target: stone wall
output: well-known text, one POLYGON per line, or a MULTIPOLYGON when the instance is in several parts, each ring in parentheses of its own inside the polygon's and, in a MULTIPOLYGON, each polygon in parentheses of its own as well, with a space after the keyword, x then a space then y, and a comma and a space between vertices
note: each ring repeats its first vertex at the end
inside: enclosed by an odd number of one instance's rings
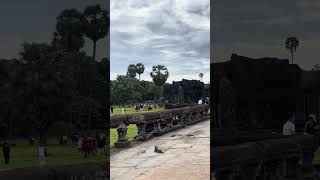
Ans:
POLYGON ((0 172, 0 179, 3 180, 60 180, 109 180, 109 166, 107 162, 105 164, 99 163, 90 163, 86 164, 72 165, 52 167, 41 167, 23 168, 19 169, 9 170, 8 171, 4 170, 0 172))

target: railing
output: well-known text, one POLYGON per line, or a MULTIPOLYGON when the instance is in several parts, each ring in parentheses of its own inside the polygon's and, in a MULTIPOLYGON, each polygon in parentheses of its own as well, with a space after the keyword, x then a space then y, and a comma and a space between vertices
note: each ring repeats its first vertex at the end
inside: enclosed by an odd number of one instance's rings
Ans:
POLYGON ((161 111, 159 112, 150 112, 138 114, 130 115, 119 115, 111 117, 110 124, 110 128, 116 128, 118 135, 118 140, 115 144, 115 147, 120 148, 128 147, 130 143, 127 136, 127 126, 130 124, 136 124, 138 130, 138 134, 134 140, 141 141, 146 140, 154 136, 158 136, 163 134, 177 129, 209 118, 209 105, 197 105, 161 111))

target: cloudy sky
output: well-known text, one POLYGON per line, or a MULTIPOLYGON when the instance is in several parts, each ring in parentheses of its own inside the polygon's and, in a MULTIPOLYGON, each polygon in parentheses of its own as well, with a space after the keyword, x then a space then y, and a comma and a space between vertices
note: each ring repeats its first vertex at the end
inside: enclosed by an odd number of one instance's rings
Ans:
POLYGON ((300 66, 305 69, 310 69, 316 64, 320 63, 318 56, 320 41, 320 0, 258 0, 214 0, 213 5, 212 29, 213 43, 213 57, 211 60, 215 62, 229 60, 231 53, 257 58, 262 57, 269 57, 290 58, 290 54, 285 48, 285 39, 289 36, 296 36, 300 42, 300 46, 297 50, 295 61, 300 66))
POLYGON ((183 78, 188 79, 199 79, 199 73, 204 73, 203 82, 209 82, 210 64, 210 0, 204 0, 191 1, 183 0, 122 0, 111 0, 110 4, 111 14, 110 41, 111 79, 115 79, 118 74, 126 74, 128 64, 135 64, 140 62, 145 65, 145 72, 140 76, 144 80, 151 80, 150 74, 152 65, 163 64, 168 68, 170 75, 167 82, 178 81, 183 78))
MULTIPOLYGON (((26 42, 45 42, 49 43, 52 39, 52 35, 55 29, 56 18, 62 10, 70 8, 75 8, 81 11, 88 5, 92 5, 99 4, 107 9, 109 6, 106 0, 26 0, 6 0, 1 2, 0 7, 0 21, 1 25, 0 32, 0 58, 11 58, 18 57, 18 54, 21 49, 21 43, 26 42)), ((98 42, 97 53, 97 59, 107 56, 108 39, 106 38, 98 42)), ((91 41, 87 41, 85 49, 91 56, 92 52, 92 45, 91 41)))

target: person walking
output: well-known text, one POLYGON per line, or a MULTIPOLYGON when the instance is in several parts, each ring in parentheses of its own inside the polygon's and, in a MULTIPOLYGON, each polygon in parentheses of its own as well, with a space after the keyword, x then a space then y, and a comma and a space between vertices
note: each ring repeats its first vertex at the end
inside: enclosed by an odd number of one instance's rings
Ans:
POLYGON ((5 164, 7 167, 10 163, 10 154, 11 148, 10 150, 10 145, 7 140, 5 140, 2 146, 3 155, 5 163, 5 164))
POLYGON ((314 114, 309 114, 307 124, 306 122, 305 129, 305 133, 308 134, 315 134, 315 132, 319 130, 319 126, 316 120, 316 118, 314 114))
POLYGON ((199 106, 201 104, 203 104, 203 102, 201 98, 198 102, 199 106))
POLYGON ((294 125, 295 119, 295 115, 293 114, 291 114, 289 118, 285 124, 283 126, 283 135, 285 136, 294 135, 295 133, 295 123, 294 125))

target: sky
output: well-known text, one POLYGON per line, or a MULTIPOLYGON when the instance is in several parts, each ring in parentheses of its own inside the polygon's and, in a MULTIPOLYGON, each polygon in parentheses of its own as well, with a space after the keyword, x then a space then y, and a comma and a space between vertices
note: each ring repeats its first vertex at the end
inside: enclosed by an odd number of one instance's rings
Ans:
POLYGON ((183 79, 195 79, 199 80, 199 73, 204 73, 203 81, 207 84, 210 80, 210 0, 199 0, 195 1, 183 0, 121 0, 111 0, 110 5, 110 19, 111 23, 110 32, 110 63, 111 79, 115 79, 117 75, 126 75, 128 64, 136 64, 142 62, 145 66, 145 71, 141 76, 142 80, 151 81, 150 73, 153 65, 161 64, 166 66, 169 72, 169 76, 167 83, 174 81, 180 81, 183 79))
MULTIPOLYGON (((0 33, 0 58, 16 58, 21 50, 21 44, 24 42, 37 42, 41 43, 44 42, 49 43, 52 39, 52 35, 55 29, 56 18, 63 9, 75 8, 81 11, 88 5, 92 5, 99 4, 107 9, 109 5, 106 0, 29 0, 25 1, 17 0, 7 0, 1 2, 0 11, 0 20, 1 24, 0 33)), ((97 49, 97 60, 98 60, 104 57, 108 57, 108 36, 98 42, 97 49)), ((92 53, 92 42, 87 40, 86 45, 83 50, 85 50, 90 56, 92 53)))
POLYGON ((285 39, 290 36, 294 36, 298 38, 300 44, 295 55, 294 62, 304 69, 309 70, 316 64, 320 63, 318 56, 320 37, 320 1, 318 0, 253 0, 214 0, 213 2, 211 22, 212 26, 212 40, 213 45, 211 50, 212 54, 211 62, 219 62, 229 60, 232 53, 254 58, 267 57, 276 57, 286 59, 290 59, 291 55, 285 48, 285 39))

